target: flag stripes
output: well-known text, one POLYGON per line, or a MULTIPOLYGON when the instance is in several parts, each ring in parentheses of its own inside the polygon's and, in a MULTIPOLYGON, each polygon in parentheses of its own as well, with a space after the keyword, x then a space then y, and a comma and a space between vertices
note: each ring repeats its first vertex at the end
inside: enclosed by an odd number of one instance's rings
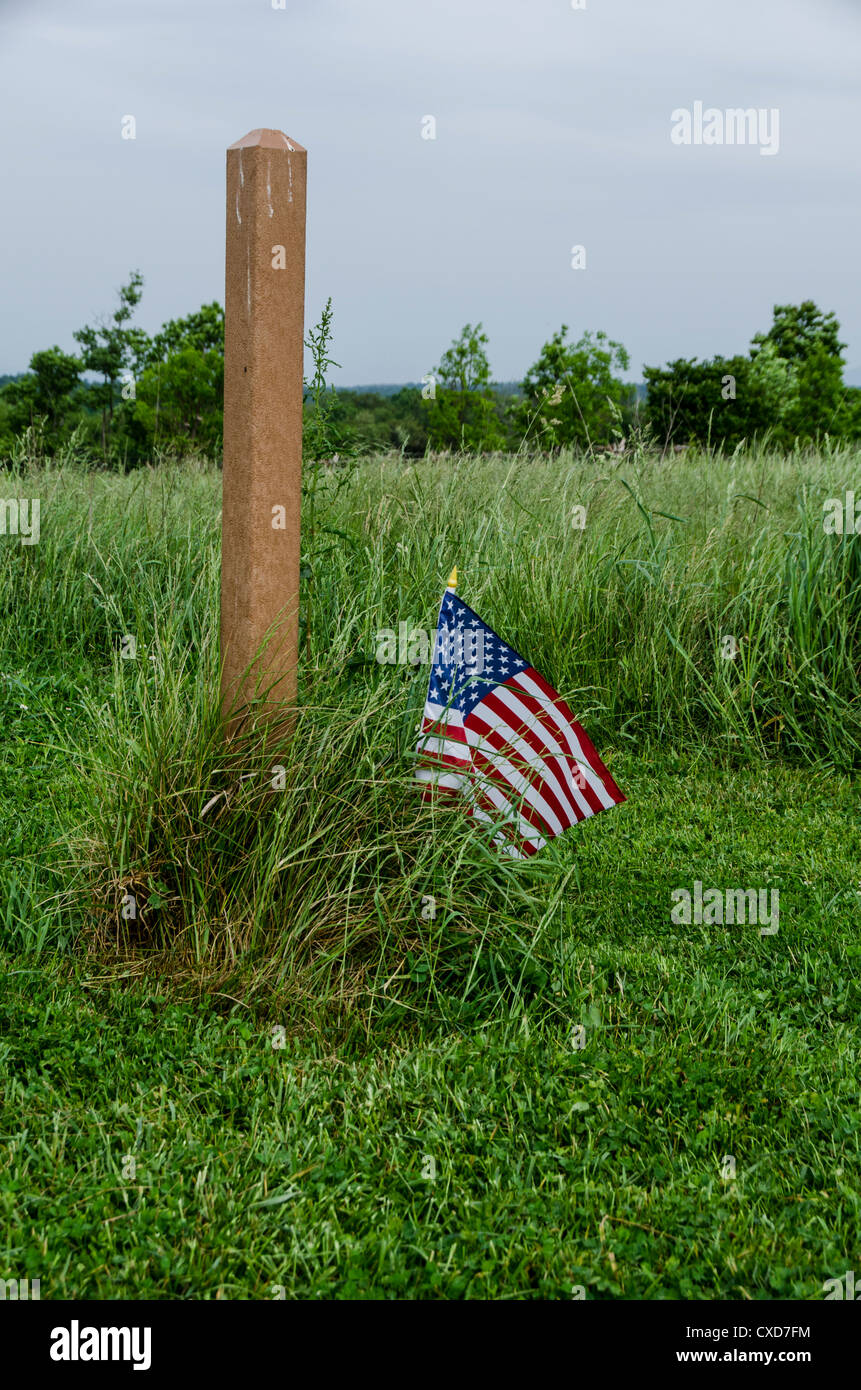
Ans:
POLYGON ((426 799, 460 800, 467 814, 497 829, 492 842, 506 855, 521 858, 533 855, 552 838, 587 818, 626 800, 568 705, 540 674, 503 641, 448 588, 441 606, 428 694, 418 742, 416 778, 426 799), (482 666, 476 664, 476 651, 483 651, 482 666))

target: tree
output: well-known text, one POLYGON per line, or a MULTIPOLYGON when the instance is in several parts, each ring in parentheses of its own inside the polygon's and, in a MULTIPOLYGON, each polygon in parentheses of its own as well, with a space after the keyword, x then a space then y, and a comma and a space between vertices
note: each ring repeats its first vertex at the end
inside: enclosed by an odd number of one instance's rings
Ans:
POLYGON ((168 321, 151 339, 142 334, 143 343, 130 342, 132 354, 136 349, 139 362, 135 369, 136 389, 134 402, 124 403, 117 428, 130 443, 133 455, 143 457, 156 446, 167 447, 180 455, 196 449, 218 454, 223 432, 224 309, 214 301, 184 317, 168 321))
POLYGON ((845 387, 840 415, 840 435, 848 439, 857 440, 861 439, 861 388, 855 387, 845 387))
POLYGON ((707 362, 679 359, 663 368, 645 368, 648 391, 646 418, 659 439, 667 443, 673 440, 735 447, 743 440, 768 432, 777 445, 790 445, 794 439, 812 439, 824 433, 853 435, 858 423, 856 402, 850 401, 842 382, 844 344, 839 341, 839 323, 833 313, 825 314, 810 300, 798 306, 776 305, 770 332, 753 335, 749 357, 715 358, 707 362))
POLYGON ((839 340, 840 325, 834 312, 823 313, 812 300, 797 305, 775 305, 773 311, 773 322, 768 334, 755 334, 751 346, 751 356, 755 364, 764 353, 770 351, 786 365, 789 373, 790 397, 784 416, 786 436, 802 439, 813 439, 824 433, 839 434, 848 426, 848 414, 842 377, 846 344, 839 340))
POLYGON ((436 371, 437 378, 444 387, 465 394, 486 389, 490 383, 490 370, 489 361, 485 350, 489 340, 482 330, 482 323, 474 325, 466 324, 462 330, 459 338, 454 340, 449 348, 443 355, 436 371))
POLYGON ((364 452, 394 449, 409 457, 423 457, 428 447, 428 412, 420 389, 416 387, 404 387, 389 395, 338 389, 332 419, 343 431, 351 433, 358 449, 364 452))
POLYGON ((744 439, 750 439, 758 430, 768 428, 768 417, 761 412, 761 400, 751 387, 751 364, 748 358, 739 356, 729 359, 719 356, 704 362, 693 359, 677 359, 663 368, 644 367, 648 391, 645 412, 646 422, 662 446, 694 443, 732 448, 744 439))
POLYGON ((845 391, 842 378, 842 360, 829 352, 821 340, 814 345, 801 362, 797 372, 797 401, 791 417, 791 424, 797 439, 815 439, 826 433, 836 435, 843 432, 845 391))
POLYGON ((182 318, 168 321, 148 343, 147 364, 166 361, 169 356, 185 348, 192 348, 203 354, 213 353, 224 356, 224 309, 216 300, 182 318))
POLYGON ((438 366, 430 374, 434 382, 433 394, 425 402, 428 412, 428 434, 431 445, 438 448, 460 448, 478 451, 499 448, 504 442, 504 432, 501 423, 498 405, 490 386, 490 368, 486 350, 488 339, 479 322, 475 326, 467 324, 443 355, 438 366))
POLYGON ((773 344, 778 356, 793 364, 798 365, 820 346, 830 358, 841 359, 846 346, 839 341, 839 322, 833 312, 823 313, 813 301, 805 301, 800 305, 775 305, 773 311, 773 323, 768 333, 754 335, 751 348, 753 358, 766 342, 773 344))
POLYGON ((35 378, 34 403, 35 411, 47 418, 49 428, 53 431, 57 430, 69 408, 71 395, 78 384, 83 364, 78 357, 64 353, 56 346, 34 353, 30 361, 30 369, 35 378))
POLYGON ((775 440, 781 443, 789 442, 793 435, 793 427, 798 408, 799 394, 798 373, 795 364, 779 353, 775 342, 764 337, 751 360, 747 378, 750 393, 764 422, 764 428, 772 430, 775 440))
POLYGON ((142 369, 147 357, 149 340, 142 330, 126 326, 142 296, 143 278, 139 271, 133 271, 127 284, 118 291, 119 305, 108 320, 74 331, 73 336, 82 348, 81 356, 83 369, 103 376, 103 385, 95 389, 97 401, 101 408, 103 453, 106 457, 113 419, 116 385, 125 371, 131 371, 133 376, 142 369))
POLYGON ((186 345, 145 369, 137 385, 133 414, 134 422, 133 433, 148 449, 159 444, 168 446, 181 454, 197 448, 217 452, 223 429, 223 355, 215 352, 206 353, 186 345))
POLYGON ((64 419, 73 407, 72 396, 78 383, 83 364, 77 357, 63 353, 58 346, 33 353, 30 362, 30 370, 9 382, 2 390, 9 440, 39 419, 44 421, 47 443, 56 445, 64 419))
POLYGON ((609 443, 617 430, 623 409, 632 403, 634 392, 616 373, 629 370, 629 356, 623 345, 609 339, 605 333, 586 331, 574 345, 566 341, 568 327, 564 324, 542 348, 536 363, 531 366, 522 383, 523 401, 514 407, 513 416, 522 433, 547 448, 574 447, 591 448, 609 443))

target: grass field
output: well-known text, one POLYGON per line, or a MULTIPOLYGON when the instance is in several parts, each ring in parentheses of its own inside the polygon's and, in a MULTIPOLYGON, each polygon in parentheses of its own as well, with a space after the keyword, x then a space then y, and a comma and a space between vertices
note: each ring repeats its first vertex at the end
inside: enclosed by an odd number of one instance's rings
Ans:
POLYGON ((861 761, 861 537, 825 535, 822 503, 859 484, 859 454, 835 450, 784 457, 759 450, 738 457, 368 460, 348 479, 323 474, 304 522, 301 711, 293 747, 222 749, 216 706, 220 474, 206 464, 162 465, 125 476, 86 473, 71 460, 5 477, 5 495, 42 499, 39 544, 0 536, 0 813, 1 1278, 41 1278, 41 1298, 572 1298, 821 1298, 823 1282, 857 1266, 859 1255, 859 765, 861 761), (375 661, 377 631, 406 622, 432 631, 444 582, 456 562, 464 598, 568 698, 629 800, 517 864, 499 860, 469 820, 418 804, 409 781, 427 670, 375 661), (672 892, 694 886, 779 890, 780 929, 674 923, 672 892), (272 790, 272 766, 285 766, 284 789, 272 790))

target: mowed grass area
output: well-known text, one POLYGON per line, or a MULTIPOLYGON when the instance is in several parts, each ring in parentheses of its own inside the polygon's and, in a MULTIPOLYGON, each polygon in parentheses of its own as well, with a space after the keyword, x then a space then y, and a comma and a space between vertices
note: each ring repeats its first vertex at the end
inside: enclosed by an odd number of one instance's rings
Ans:
POLYGON ((857 1266, 859 1246, 858 956, 861 885, 858 785, 861 537, 824 535, 821 503, 857 483, 861 458, 838 452, 782 458, 755 452, 739 458, 367 461, 349 481, 325 478, 304 530, 302 712, 283 791, 270 788, 277 748, 223 752, 217 732, 218 473, 204 465, 164 465, 125 477, 85 475, 74 464, 5 478, 5 494, 43 499, 40 544, 0 543, 0 701, 3 721, 0 1060, 3 1076, 0 1277, 40 1277, 42 1298, 452 1297, 529 1298, 821 1298, 823 1281, 857 1266), (375 661, 376 631, 404 622, 432 629, 450 566, 458 563, 463 597, 568 697, 629 799, 519 865, 500 862, 468 821, 416 805, 409 759, 427 672, 375 661), (671 891, 698 880, 708 887, 779 889, 780 929, 673 923, 671 891), (137 658, 120 659, 122 635, 136 635, 137 658), (135 922, 121 916, 128 893, 141 905, 135 922))

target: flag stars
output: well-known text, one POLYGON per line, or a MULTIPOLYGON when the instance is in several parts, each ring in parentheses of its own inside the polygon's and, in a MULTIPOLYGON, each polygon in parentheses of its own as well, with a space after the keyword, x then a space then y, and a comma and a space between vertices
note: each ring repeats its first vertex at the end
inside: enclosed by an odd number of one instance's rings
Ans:
POLYGON ((507 682, 512 669, 521 670, 529 665, 475 614, 454 595, 446 594, 441 605, 441 612, 435 647, 429 699, 458 709, 465 719, 494 688, 507 682))

